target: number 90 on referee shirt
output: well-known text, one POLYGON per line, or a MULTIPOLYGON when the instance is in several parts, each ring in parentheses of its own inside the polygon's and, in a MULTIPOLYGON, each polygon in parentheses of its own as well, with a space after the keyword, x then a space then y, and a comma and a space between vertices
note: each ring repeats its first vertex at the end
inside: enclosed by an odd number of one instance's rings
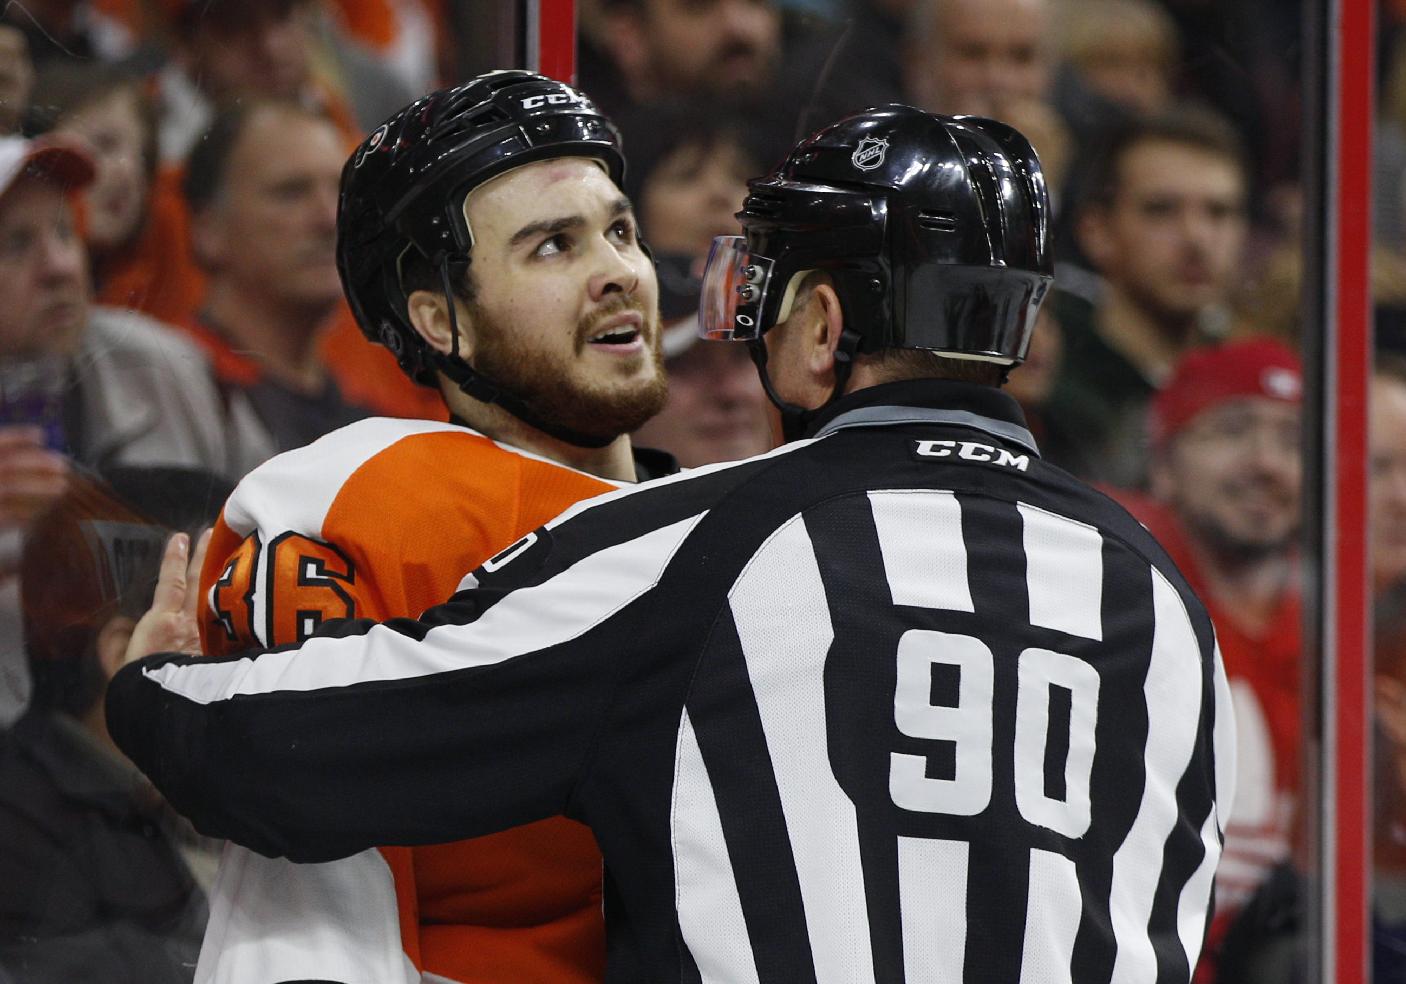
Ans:
MULTIPOLYGON (((954 747, 954 773, 951 779, 929 777, 927 756, 894 751, 890 753, 889 792, 895 805, 909 811, 974 817, 987 809, 992 795, 994 736, 993 732, 994 658, 991 648, 975 637, 925 629, 911 629, 904 633, 898 644, 893 718, 900 732, 912 738, 951 742, 954 747), (956 669, 958 698, 955 705, 935 704, 932 699, 934 667, 948 666, 956 669)), ((1016 804, 1023 819, 1073 838, 1083 836, 1091 822, 1090 792, 1100 679, 1094 667, 1077 658, 1045 649, 1028 648, 1018 656, 1016 724, 1012 749, 1016 804), (1063 798, 1048 795, 1046 760, 1062 744, 1064 751, 1063 798), (1057 694, 1067 700, 1067 714, 1056 715, 1053 731, 1051 708, 1057 694)))

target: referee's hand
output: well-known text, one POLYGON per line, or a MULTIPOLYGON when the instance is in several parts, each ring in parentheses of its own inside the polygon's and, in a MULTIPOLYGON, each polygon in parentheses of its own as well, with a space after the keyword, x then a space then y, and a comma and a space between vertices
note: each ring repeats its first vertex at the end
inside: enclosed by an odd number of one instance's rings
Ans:
POLYGON ((189 534, 175 533, 166 545, 151 607, 136 624, 127 646, 125 660, 128 664, 151 654, 180 652, 192 655, 201 655, 197 610, 199 576, 210 537, 209 528, 200 536, 192 555, 189 534))

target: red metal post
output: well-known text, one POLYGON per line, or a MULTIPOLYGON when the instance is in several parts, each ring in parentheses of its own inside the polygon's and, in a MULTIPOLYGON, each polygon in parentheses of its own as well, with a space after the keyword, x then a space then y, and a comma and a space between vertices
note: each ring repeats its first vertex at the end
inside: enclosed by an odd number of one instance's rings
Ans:
POLYGON ((1332 764, 1323 790, 1331 799, 1325 853, 1325 911, 1333 913, 1324 950, 1324 984, 1369 981, 1370 927, 1370 788, 1369 587, 1367 557, 1367 419, 1372 343, 1369 273, 1372 211, 1370 181, 1373 123, 1374 4, 1365 0, 1333 0, 1328 110, 1329 158, 1329 230, 1330 337, 1328 346, 1327 432, 1332 441, 1326 452, 1328 531, 1325 554, 1327 672, 1324 723, 1332 764))
POLYGON ((537 10, 535 39, 529 38, 529 44, 536 44, 536 71, 568 83, 574 83, 576 71, 576 0, 528 0, 536 5, 537 10))

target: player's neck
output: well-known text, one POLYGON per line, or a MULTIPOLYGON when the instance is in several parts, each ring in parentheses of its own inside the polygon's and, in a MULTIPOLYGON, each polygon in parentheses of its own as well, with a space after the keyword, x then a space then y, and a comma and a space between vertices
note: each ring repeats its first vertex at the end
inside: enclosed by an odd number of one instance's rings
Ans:
POLYGON ((515 417, 499 406, 486 404, 468 397, 457 389, 447 386, 445 394, 447 405, 453 414, 474 429, 494 440, 552 460, 583 472, 614 481, 635 481, 636 475, 629 435, 621 435, 603 448, 583 448, 555 438, 515 417))

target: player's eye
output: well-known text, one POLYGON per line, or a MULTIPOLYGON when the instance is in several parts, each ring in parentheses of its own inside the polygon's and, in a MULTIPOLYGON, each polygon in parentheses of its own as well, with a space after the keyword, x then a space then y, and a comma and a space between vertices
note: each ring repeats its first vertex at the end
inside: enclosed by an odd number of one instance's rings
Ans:
POLYGON ((534 255, 541 257, 554 255, 566 252, 570 246, 569 238, 565 235, 559 233, 544 240, 534 251, 534 255))
POLYGON ((620 219, 612 225, 611 232, 616 238, 622 242, 629 243, 634 241, 635 237, 635 230, 633 222, 628 219, 620 219))

